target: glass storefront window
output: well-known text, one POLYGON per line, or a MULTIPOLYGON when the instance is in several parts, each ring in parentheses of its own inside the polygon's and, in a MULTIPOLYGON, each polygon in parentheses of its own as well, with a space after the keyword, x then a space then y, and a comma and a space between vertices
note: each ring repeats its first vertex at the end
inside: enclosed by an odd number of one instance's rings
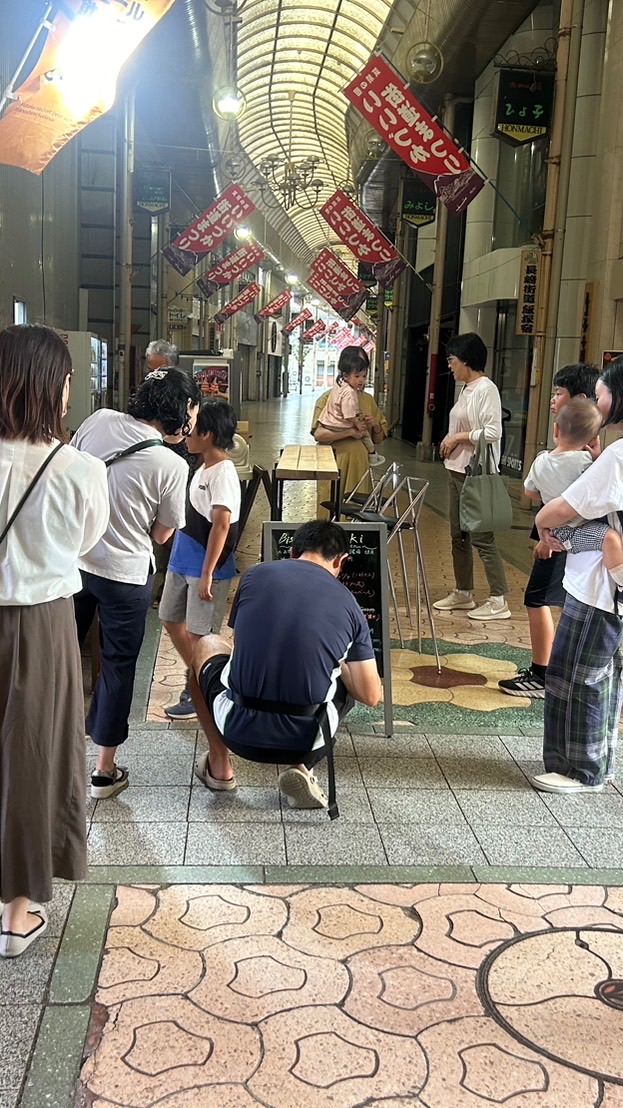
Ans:
POLYGON ((503 474, 512 477, 521 478, 522 474, 526 432, 533 339, 515 334, 517 305, 514 301, 498 301, 493 372, 493 379, 500 392, 503 418, 503 433, 500 469, 503 474))
POLYGON ((530 237, 542 230, 545 198, 547 167, 546 160, 549 140, 547 136, 524 146, 514 147, 500 141, 499 164, 496 184, 498 191, 507 203, 496 192, 492 249, 516 247, 530 242, 530 237))

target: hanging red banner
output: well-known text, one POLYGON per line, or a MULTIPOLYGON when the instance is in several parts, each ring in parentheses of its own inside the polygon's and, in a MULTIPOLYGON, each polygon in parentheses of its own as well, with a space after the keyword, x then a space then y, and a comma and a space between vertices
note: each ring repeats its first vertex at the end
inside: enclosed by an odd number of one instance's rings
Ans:
POLYGON ((255 319, 258 323, 265 319, 281 315, 285 309, 290 304, 291 298, 291 294, 290 290, 284 290, 263 308, 255 314, 255 319))
POLYGON ((319 320, 303 333, 302 338, 303 342, 310 342, 314 339, 323 336, 326 330, 326 324, 321 320, 319 320))
POLYGON ((255 210, 255 205, 240 185, 232 184, 219 196, 209 208, 205 211, 174 241, 173 246, 182 251, 189 251, 198 254, 204 254, 216 249, 233 230, 250 214, 255 210))
MULTIPOLYGON (((117 77, 123 65, 145 37, 172 6, 174 0, 136 0, 132 4, 122 0, 66 0, 53 6, 55 14, 41 26, 48 34, 37 61, 28 77, 14 92, 0 124, 0 163, 20 167, 39 175, 60 150, 81 130, 110 109, 115 99, 117 77)), ((25 28, 31 15, 22 4, 14 4, 15 20, 21 20, 25 28)))
POLYGON ((290 334, 298 327, 302 325, 305 321, 312 318, 312 312, 306 308, 291 320, 282 330, 282 334, 290 334))
POLYGON ((342 350, 347 346, 353 344, 353 336, 351 331, 347 328, 342 328, 332 337, 331 341, 338 351, 342 350))
POLYGON ((365 344, 363 348, 368 355, 375 349, 375 343, 370 341, 365 344))
POLYGON ((230 302, 225 306, 215 315, 214 320, 219 326, 229 317, 235 314, 245 306, 253 301, 261 291, 259 284, 253 282, 244 289, 230 302))
POLYGON ((197 282, 197 287, 207 299, 218 289, 227 285, 250 269, 265 258, 263 250, 256 242, 243 245, 203 275, 197 282))
POLYGON ((314 276, 325 280, 333 289, 337 296, 344 298, 349 294, 357 293, 366 287, 341 260, 328 248, 324 248, 315 259, 310 268, 310 273, 314 276))
POLYGON ((376 263, 385 263, 399 258, 398 251, 345 192, 337 190, 319 210, 324 219, 359 261, 372 265, 376 263))
POLYGON ((400 77, 379 54, 371 58, 362 71, 344 90, 344 94, 391 148, 414 170, 425 180, 452 214, 458 215, 484 186, 485 182, 471 167, 469 160, 435 118, 430 115, 413 95, 400 77))

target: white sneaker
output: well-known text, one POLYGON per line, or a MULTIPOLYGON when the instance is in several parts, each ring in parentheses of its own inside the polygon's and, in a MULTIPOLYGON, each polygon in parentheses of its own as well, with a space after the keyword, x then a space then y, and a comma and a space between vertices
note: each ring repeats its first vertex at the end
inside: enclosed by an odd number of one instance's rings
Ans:
POLYGON ((552 793, 565 794, 570 795, 589 792, 596 793, 603 791, 605 784, 588 785, 567 776, 553 772, 549 772, 540 775, 536 775, 531 778, 533 786, 541 791, 552 793))
POLYGON ((306 774, 295 768, 290 768, 279 775, 278 782, 280 790, 286 797, 291 808, 306 809, 328 808, 328 800, 313 774, 306 774))
POLYGON ((483 621, 511 618, 511 613, 505 600, 503 597, 489 597, 482 605, 469 613, 467 618, 483 621))
POLYGON ((383 464, 386 460, 385 457, 374 452, 375 453, 369 453, 368 456, 369 465, 373 467, 383 464))
POLYGON ((442 611, 461 610, 466 610, 475 608, 475 604, 472 592, 461 590, 453 590, 447 597, 434 602, 433 607, 438 610, 442 611))

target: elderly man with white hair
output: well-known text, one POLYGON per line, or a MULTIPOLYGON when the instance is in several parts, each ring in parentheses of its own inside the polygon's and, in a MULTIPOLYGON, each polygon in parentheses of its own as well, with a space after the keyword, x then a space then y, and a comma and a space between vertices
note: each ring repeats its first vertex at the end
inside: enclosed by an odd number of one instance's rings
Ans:
POLYGON ((148 373, 161 368, 175 366, 179 364, 179 355, 177 346, 162 339, 150 341, 147 347, 145 354, 145 359, 146 373, 148 373))

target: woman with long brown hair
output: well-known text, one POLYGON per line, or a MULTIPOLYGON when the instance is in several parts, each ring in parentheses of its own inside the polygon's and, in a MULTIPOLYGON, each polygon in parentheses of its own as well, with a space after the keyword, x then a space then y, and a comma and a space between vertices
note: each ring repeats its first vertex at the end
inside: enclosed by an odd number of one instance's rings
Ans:
POLYGON ((16 957, 47 929, 47 917, 41 903, 51 900, 53 877, 77 880, 86 874, 85 776, 86 769, 82 678, 72 596, 82 586, 77 559, 95 545, 107 527, 109 510, 106 472, 103 463, 66 445, 62 419, 67 411, 72 365, 67 347, 56 333, 45 326, 11 326, 0 334, 0 898, 3 904, 0 938, 0 957, 16 957))

